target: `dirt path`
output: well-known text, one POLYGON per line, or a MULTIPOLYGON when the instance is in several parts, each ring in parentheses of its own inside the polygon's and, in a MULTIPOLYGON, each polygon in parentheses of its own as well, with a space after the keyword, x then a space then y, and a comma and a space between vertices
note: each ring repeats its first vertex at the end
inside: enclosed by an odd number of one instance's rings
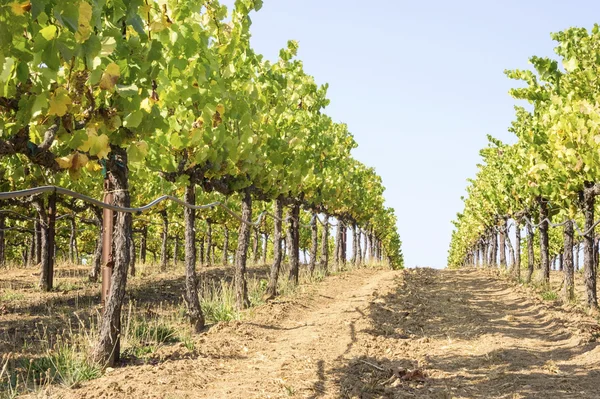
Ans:
POLYGON ((359 270, 346 275, 333 277, 303 295, 258 309, 250 320, 215 326, 201 338, 193 355, 178 347, 165 348, 157 365, 131 366, 108 372, 106 376, 86 384, 82 388, 56 393, 55 397, 90 398, 279 398, 290 397, 309 398, 597 398, 600 378, 600 349, 594 339, 598 334, 597 322, 587 317, 570 314, 526 297, 524 293, 497 278, 475 271, 439 271, 420 269, 403 272, 359 270), (419 370, 400 379, 389 370, 419 370), (421 381, 421 370, 426 377, 421 381))

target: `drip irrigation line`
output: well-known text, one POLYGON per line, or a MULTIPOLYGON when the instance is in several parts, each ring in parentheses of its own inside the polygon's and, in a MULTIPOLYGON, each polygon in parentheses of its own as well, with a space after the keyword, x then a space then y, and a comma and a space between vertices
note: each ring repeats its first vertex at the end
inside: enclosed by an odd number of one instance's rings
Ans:
MULTIPOLYGON (((265 217, 268 216, 276 220, 283 222, 287 222, 291 220, 297 221, 299 226, 305 228, 312 228, 312 224, 316 218, 323 226, 345 226, 345 223, 338 219, 336 224, 329 222, 325 223, 315 214, 308 225, 303 223, 298 219, 288 215, 284 218, 280 218, 273 214, 265 211, 260 214, 255 222, 243 219, 240 215, 233 211, 223 202, 217 201, 204 205, 191 205, 176 197, 169 195, 164 195, 159 197, 147 204, 139 207, 122 207, 102 202, 96 199, 80 193, 57 186, 42 186, 34 188, 9 192, 4 192, 0 193, 0 200, 12 199, 26 197, 34 196, 47 193, 55 193, 71 197, 91 204, 103 209, 108 209, 116 212, 129 213, 139 215, 150 210, 165 201, 170 201, 190 209, 197 210, 205 210, 220 207, 237 220, 251 227, 260 227, 265 217)), ((69 217, 78 217, 74 214, 66 214, 56 218, 56 220, 69 217)), ((29 220, 37 221, 36 217, 29 220)), ((12 211, 7 211, 10 212, 17 213, 12 211)))
MULTIPOLYGON (((588 234, 594 230, 600 224, 600 220, 596 221, 593 225, 584 231, 582 231, 578 224, 576 220, 568 219, 560 223, 553 223, 547 218, 543 220, 539 223, 535 224, 526 217, 522 217, 523 220, 525 220, 526 224, 535 229, 539 229, 539 228, 543 223, 547 222, 550 228, 564 227, 567 223, 571 222, 573 225, 576 232, 582 237, 588 234)), ((498 232, 502 233, 507 231, 511 227, 513 226, 512 221, 506 228, 502 228, 494 225, 494 229, 498 232)))
POLYGON ((203 210, 212 209, 218 206, 222 208, 233 217, 243 223, 253 227, 259 227, 267 213, 265 212, 261 213, 256 222, 248 221, 227 207, 224 203, 217 201, 204 205, 192 205, 185 202, 176 197, 169 195, 164 195, 141 207, 122 207, 108 204, 88 196, 61 187, 53 186, 44 186, 35 188, 9 192, 0 193, 0 200, 11 199, 38 195, 46 193, 53 193, 65 195, 97 206, 104 209, 108 209, 117 212, 130 213, 138 215, 151 209, 163 202, 168 200, 190 209, 197 210, 203 210))

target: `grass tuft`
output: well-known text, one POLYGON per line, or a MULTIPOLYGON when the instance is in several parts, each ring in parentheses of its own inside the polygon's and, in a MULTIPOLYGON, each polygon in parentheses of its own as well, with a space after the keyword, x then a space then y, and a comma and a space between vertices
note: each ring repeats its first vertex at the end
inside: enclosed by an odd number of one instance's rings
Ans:
POLYGON ((547 289, 549 290, 542 291, 540 294, 543 300, 549 301, 553 301, 558 299, 558 295, 555 291, 551 290, 547 289))

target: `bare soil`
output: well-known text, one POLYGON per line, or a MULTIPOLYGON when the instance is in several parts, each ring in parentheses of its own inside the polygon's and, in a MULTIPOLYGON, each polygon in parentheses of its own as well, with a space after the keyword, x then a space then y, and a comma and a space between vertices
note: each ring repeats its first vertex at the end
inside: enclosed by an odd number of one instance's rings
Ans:
POLYGON ((192 353, 180 344, 166 346, 159 351, 156 364, 132 365, 108 371, 103 377, 71 390, 55 388, 47 394, 53 398, 391 398, 597 398, 600 378, 600 349, 596 340, 600 333, 597 320, 582 313, 536 298, 529 290, 506 281, 489 272, 477 270, 443 271, 428 269, 400 271, 379 271, 363 269, 331 277, 293 297, 283 299, 255 309, 241 322, 219 323, 197 338, 196 348, 192 353))

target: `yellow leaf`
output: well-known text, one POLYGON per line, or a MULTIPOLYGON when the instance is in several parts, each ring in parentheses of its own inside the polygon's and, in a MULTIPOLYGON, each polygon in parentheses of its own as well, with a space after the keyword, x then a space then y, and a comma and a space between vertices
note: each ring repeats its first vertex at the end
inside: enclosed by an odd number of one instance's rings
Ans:
POLYGON ((166 15, 162 15, 161 19, 160 20, 156 20, 150 23, 150 30, 157 33, 162 31, 165 29, 169 28, 172 24, 170 20, 166 15))
POLYGON ((54 25, 50 25, 40 30, 40 33, 45 40, 49 41, 53 40, 56 36, 57 31, 57 27, 54 25))
POLYGON ((103 134, 99 136, 97 135, 96 130, 92 128, 87 128, 88 138, 78 149, 83 152, 89 152, 91 156, 96 156, 99 158, 106 158, 108 154, 111 151, 109 143, 109 139, 107 135, 103 134))
POLYGON ((101 170, 102 168, 102 166, 95 162, 88 162, 85 168, 90 172, 96 172, 101 170))
POLYGON ((75 152, 67 156, 59 158, 56 160, 58 164, 61 169, 68 169, 73 172, 76 172, 83 167, 88 163, 89 159, 86 155, 78 152, 75 152))
POLYGON ((56 161, 61 169, 68 169, 72 167, 72 163, 74 154, 69 155, 64 157, 58 158, 57 157, 56 161))
POLYGON ((139 14, 145 19, 147 18, 147 14, 151 12, 152 6, 148 4, 147 4, 140 6, 138 10, 139 14))
POLYGON ((86 41, 90 36, 92 32, 92 28, 90 24, 92 17, 92 7, 85 1, 81 1, 79 8, 78 29, 75 34, 75 38, 77 42, 82 43, 86 41))
POLYGON ((68 107, 71 103, 71 99, 66 89, 59 87, 51 96, 49 102, 49 106, 48 115, 56 115, 60 117, 64 116, 66 114, 68 107))
POLYGON ((151 113, 153 104, 152 103, 150 99, 151 98, 147 98, 143 99, 140 105, 140 108, 148 113, 151 113))
POLYGON ((21 16, 25 14, 25 12, 30 10, 31 6, 30 2, 29 2, 22 4, 17 1, 14 1, 8 4, 11 8, 11 11, 17 16, 21 16))
POLYGON ((216 106, 216 111, 222 116, 224 115, 225 109, 223 104, 220 104, 216 106))
POLYGON ((92 147, 90 152, 92 155, 96 155, 101 159, 106 158, 108 154, 111 151, 109 143, 109 137, 105 134, 101 134, 97 139, 94 146, 92 147))
POLYGON ((119 66, 115 63, 110 63, 106 68, 101 78, 100 85, 101 90, 111 90, 116 84, 120 75, 120 70, 119 66))
POLYGON ((155 21, 150 24, 150 30, 153 32, 157 33, 162 31, 168 27, 164 22, 165 21, 155 21))
POLYGON ((71 168, 75 169, 79 169, 83 167, 88 163, 89 159, 85 154, 82 154, 76 151, 73 155, 71 168))

